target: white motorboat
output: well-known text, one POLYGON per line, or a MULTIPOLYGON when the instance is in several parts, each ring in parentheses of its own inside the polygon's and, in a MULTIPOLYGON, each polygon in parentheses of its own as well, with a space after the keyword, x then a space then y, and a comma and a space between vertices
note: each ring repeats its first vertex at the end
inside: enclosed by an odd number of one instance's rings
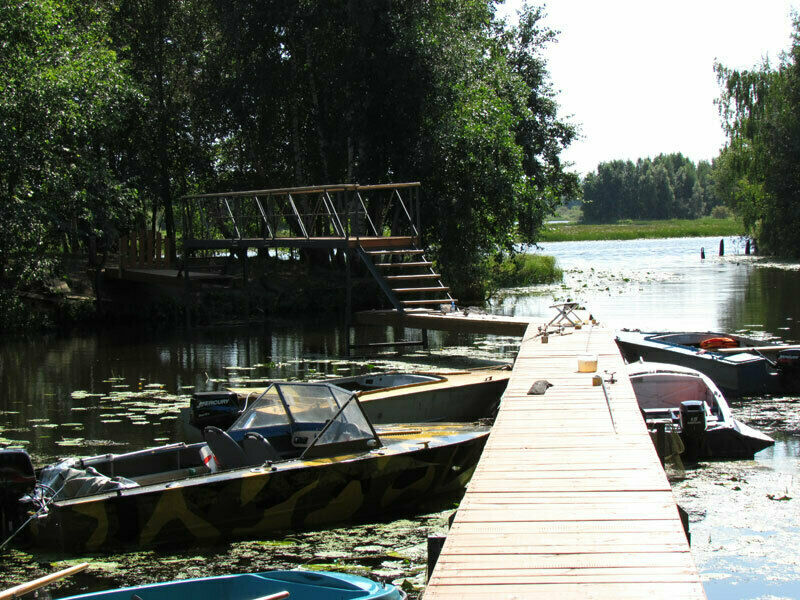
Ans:
POLYGON ((636 362, 628 365, 628 374, 638 402, 648 424, 665 423, 678 431, 695 459, 751 459, 755 453, 775 443, 773 439, 757 430, 742 423, 734 418, 724 396, 710 378, 697 370, 677 365, 652 362, 636 362))

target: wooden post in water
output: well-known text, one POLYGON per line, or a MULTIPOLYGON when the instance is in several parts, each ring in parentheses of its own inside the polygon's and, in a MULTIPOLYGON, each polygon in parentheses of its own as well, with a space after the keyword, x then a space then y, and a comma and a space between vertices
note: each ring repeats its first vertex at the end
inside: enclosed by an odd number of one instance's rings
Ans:
POLYGON ((154 263, 154 233, 149 229, 146 233, 146 250, 145 261, 144 261, 147 266, 152 266, 154 263))
POLYGON ((118 267, 120 276, 126 264, 128 241, 128 236, 120 236, 119 241, 118 251, 119 261, 118 267))
POLYGON ((438 560, 446 540, 446 535, 432 535, 427 537, 427 569, 426 582, 429 580, 438 560))
POLYGON ((343 334, 344 348, 344 355, 350 357, 350 332, 352 321, 352 285, 351 262, 353 254, 349 247, 345 252, 346 290, 343 334))
POLYGON ((164 263, 162 255, 162 245, 163 241, 161 233, 157 231, 155 239, 155 247, 154 251, 155 257, 155 263, 159 266, 163 266, 164 263))
POLYGON ((172 248, 171 239, 168 237, 164 237, 164 261, 163 263, 165 268, 171 268, 172 264, 173 249, 172 248))
POLYGON ((724 238, 720 240, 719 247, 719 256, 724 256, 724 238))
POLYGON ((135 268, 136 264, 136 245, 137 241, 135 232, 131 232, 129 238, 130 238, 128 248, 128 268, 135 268))

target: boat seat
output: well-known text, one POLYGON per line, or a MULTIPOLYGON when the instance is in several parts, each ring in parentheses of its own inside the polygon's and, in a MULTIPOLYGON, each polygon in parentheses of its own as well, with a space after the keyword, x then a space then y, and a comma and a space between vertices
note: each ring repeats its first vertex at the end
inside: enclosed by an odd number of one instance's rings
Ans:
POLYGON ((241 441, 241 445, 247 460, 247 465, 260 465, 270 461, 274 461, 279 459, 278 453, 269 441, 260 434, 256 432, 248 432, 241 441))
POLYGON ((218 464, 224 469, 228 469, 246 466, 249 464, 244 451, 241 446, 228 435, 225 431, 213 426, 208 426, 203 429, 205 439, 214 455, 218 464))

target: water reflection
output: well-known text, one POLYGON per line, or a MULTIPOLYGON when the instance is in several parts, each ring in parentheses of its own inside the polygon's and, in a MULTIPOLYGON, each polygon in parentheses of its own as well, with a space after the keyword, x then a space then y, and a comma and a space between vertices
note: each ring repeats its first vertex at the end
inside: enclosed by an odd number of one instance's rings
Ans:
MULTIPOLYGON (((39 464, 65 454, 122 451, 182 438, 178 414, 194 390, 207 390, 226 385, 235 376, 247 378, 286 378, 353 373, 390 364, 394 357, 378 356, 355 362, 344 357, 345 342, 360 343, 419 338, 419 332, 384 328, 363 328, 352 331, 350 339, 333 323, 279 321, 253 327, 204 329, 171 333, 129 331, 95 335, 4 339, 0 348, 0 438, 25 443, 39 464), (229 367, 247 367, 238 373, 229 367)), ((800 274, 797 270, 760 266, 758 259, 743 258, 741 244, 734 238, 726 239, 727 256, 715 256, 719 238, 678 239, 545 244, 539 251, 556 256, 566 273, 565 284, 517 291, 493 300, 487 308, 496 313, 552 318, 551 303, 570 297, 584 303, 605 325, 654 329, 749 330, 790 342, 800 340, 800 274), (700 247, 705 247, 707 259, 700 261, 700 247)), ((703 574, 709 598, 750 598, 767 594, 797 597, 800 557, 796 548, 797 521, 796 498, 800 498, 800 398, 761 399, 740 401, 732 406, 736 417, 773 435, 779 442, 750 461, 705 464, 674 484, 676 496, 692 515, 693 553, 703 574), (768 497, 794 496, 789 502, 768 497)), ((430 332, 431 351, 408 351, 401 363, 451 367, 510 359, 518 339, 430 332)), ((424 531, 409 544, 421 548, 412 560, 416 572, 424 568, 424 531)), ((219 573, 229 567, 229 553, 220 560, 219 573)), ((342 537, 350 540, 350 530, 341 530, 342 537)))
POLYGON ((800 305, 796 301, 800 288, 800 277, 795 270, 759 266, 760 258, 743 256, 744 246, 740 238, 725 238, 726 255, 722 258, 716 255, 719 237, 549 243, 528 251, 555 256, 565 275, 565 285, 518 290, 491 301, 492 310, 501 314, 534 316, 544 318, 552 315, 551 305, 568 297, 581 302, 609 327, 660 330, 720 329, 725 330, 762 330, 765 335, 790 341, 800 339, 800 305), (700 259, 700 248, 706 248, 706 259, 700 259))

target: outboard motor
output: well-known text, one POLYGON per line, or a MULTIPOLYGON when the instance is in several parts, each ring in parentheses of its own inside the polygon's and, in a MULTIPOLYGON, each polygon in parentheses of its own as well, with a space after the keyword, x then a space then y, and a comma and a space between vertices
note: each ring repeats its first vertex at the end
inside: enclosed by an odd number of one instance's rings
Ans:
POLYGON ((796 387, 800 384, 800 350, 796 349, 784 350, 779 352, 776 362, 781 386, 786 389, 792 389, 796 387))
POLYGON ((0 521, 0 533, 5 541, 24 521, 27 517, 25 507, 20 500, 23 496, 33 493, 36 482, 36 477, 30 457, 23 449, 2 449, 0 453, 0 521))
POLYGON ((190 404, 191 416, 191 424, 201 430, 207 426, 212 426, 227 429, 239 416, 243 407, 236 393, 228 391, 217 391, 213 392, 197 392, 193 394, 190 404))
POLYGON ((684 455, 687 460, 691 462, 695 462, 699 455, 704 439, 706 427, 706 423, 705 402, 698 400, 683 401, 680 406, 681 426, 681 438, 685 448, 684 455))

